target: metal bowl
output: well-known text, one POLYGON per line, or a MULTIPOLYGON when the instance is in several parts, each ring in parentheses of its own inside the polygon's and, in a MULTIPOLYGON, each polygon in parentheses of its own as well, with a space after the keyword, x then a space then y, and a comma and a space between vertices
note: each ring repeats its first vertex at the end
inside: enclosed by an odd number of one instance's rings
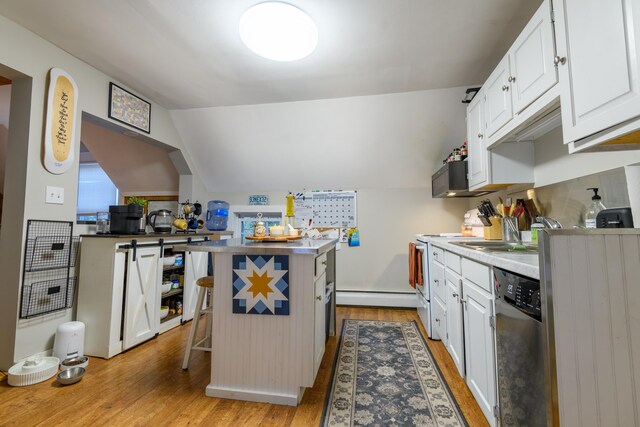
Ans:
POLYGON ((57 380, 64 385, 68 385, 73 384, 81 380, 85 373, 85 369, 80 367, 76 367, 61 371, 57 376, 57 380))
POLYGON ((89 361, 88 357, 84 356, 75 356, 77 357, 67 358, 61 362, 61 369, 66 370, 71 369, 76 367, 83 368, 87 367, 89 361))

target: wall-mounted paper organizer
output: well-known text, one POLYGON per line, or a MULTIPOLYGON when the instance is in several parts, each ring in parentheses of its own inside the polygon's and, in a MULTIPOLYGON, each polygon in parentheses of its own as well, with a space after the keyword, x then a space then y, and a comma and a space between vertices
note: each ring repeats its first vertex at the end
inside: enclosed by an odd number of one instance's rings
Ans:
POLYGON ((70 269, 76 265, 79 249, 79 238, 73 238, 73 223, 64 221, 28 220, 23 268, 20 318, 30 318, 72 307, 75 293, 75 277, 71 276, 70 269))

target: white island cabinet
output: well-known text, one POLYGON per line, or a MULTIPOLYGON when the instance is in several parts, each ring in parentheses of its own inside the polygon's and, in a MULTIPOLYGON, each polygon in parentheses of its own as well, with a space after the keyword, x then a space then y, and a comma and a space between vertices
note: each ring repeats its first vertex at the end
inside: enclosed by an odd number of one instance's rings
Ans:
POLYGON ((204 234, 184 235, 157 234, 135 235, 83 235, 81 242, 81 256, 78 289, 77 320, 84 322, 86 326, 84 349, 86 355, 109 358, 152 338, 192 318, 195 310, 196 279, 207 275, 207 254, 175 251, 175 245, 229 237, 232 232, 213 232, 204 234), (165 265, 164 258, 180 254, 183 258, 182 264, 165 265), (173 304, 173 313, 161 319, 161 306, 173 304), (175 289, 163 289, 163 282, 176 281, 175 289))
POLYGON ((266 243, 252 242, 244 243, 239 239, 185 245, 185 251, 212 253, 215 267, 212 332, 211 380, 205 391, 207 396, 213 397, 291 405, 296 406, 302 398, 305 388, 313 386, 323 356, 327 334, 335 336, 335 298, 327 305, 326 295, 335 285, 335 240, 301 240, 288 242, 266 243))

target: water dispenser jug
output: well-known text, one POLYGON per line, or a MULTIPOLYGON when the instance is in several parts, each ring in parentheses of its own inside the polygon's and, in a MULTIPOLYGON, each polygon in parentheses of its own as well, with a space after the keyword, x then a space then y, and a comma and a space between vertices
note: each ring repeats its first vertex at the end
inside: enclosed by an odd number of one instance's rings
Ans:
POLYGON ((227 226, 229 208, 229 204, 227 202, 219 200, 213 200, 208 202, 208 208, 206 216, 206 228, 211 231, 222 231, 226 230, 227 226))

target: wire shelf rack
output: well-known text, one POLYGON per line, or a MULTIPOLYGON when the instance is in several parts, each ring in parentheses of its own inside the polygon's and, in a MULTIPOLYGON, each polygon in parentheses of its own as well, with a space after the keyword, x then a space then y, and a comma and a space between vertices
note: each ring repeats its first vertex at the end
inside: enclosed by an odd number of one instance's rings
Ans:
POLYGON ((75 289, 76 277, 65 277, 25 284, 23 288, 21 314, 20 318, 30 318, 68 308, 72 308, 75 295, 75 289))
POLYGON ((28 220, 23 269, 20 318, 29 318, 72 307, 75 290, 76 278, 70 276, 70 268, 76 265, 79 252, 79 237, 72 237, 73 223, 65 221, 28 220))

